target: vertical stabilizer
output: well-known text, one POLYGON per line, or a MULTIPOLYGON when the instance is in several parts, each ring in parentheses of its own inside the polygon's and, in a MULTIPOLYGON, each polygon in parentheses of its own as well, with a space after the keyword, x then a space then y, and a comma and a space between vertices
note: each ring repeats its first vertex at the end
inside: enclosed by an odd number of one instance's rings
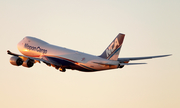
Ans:
POLYGON ((119 55, 120 49, 121 49, 124 38, 125 35, 120 33, 118 35, 106 49, 99 57, 100 57, 110 60, 117 60, 119 55))

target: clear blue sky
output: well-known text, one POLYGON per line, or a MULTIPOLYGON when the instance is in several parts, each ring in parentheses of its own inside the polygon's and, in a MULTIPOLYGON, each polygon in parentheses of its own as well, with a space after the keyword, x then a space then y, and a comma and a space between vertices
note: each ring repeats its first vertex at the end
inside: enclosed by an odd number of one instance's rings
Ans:
POLYGON ((1 48, 0 88, 0 108, 61 108, 59 107, 67 108, 123 108, 179 108, 180 94, 180 67, 179 69, 180 53, 180 32, 180 0, 152 0, 148 1, 140 0, 79 0, 30 0, 26 1, 22 0, 0 0, 0 44, 1 48), (100 55, 115 37, 118 33, 122 33, 126 34, 122 49, 119 57, 127 57, 144 56, 166 54, 174 54, 171 57, 139 61, 149 63, 145 65, 133 66, 126 66, 122 69, 109 70, 95 73, 87 73, 76 71, 68 70, 64 73, 58 71, 51 67, 48 67, 44 64, 35 64, 33 68, 18 67, 12 66, 9 62, 10 56, 5 53, 8 49, 16 53, 20 53, 17 49, 17 44, 24 36, 33 36, 41 39, 53 44, 80 51, 95 55, 100 55))

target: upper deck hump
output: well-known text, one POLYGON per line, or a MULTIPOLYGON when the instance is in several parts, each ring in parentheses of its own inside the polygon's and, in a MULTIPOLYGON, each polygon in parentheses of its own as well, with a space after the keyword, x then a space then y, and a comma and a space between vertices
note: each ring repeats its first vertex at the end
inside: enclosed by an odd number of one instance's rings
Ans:
POLYGON ((34 37, 28 36, 27 36, 23 39, 27 39, 31 41, 31 40, 36 42, 40 44, 50 44, 40 39, 34 37))

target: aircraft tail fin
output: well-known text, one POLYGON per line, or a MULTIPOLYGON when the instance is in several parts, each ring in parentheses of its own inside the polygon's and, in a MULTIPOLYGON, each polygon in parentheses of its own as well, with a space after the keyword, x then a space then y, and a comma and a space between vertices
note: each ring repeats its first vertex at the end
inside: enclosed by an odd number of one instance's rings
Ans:
POLYGON ((117 60, 119 55, 120 49, 121 49, 125 34, 123 34, 119 33, 118 35, 111 43, 99 57, 100 57, 110 60, 117 60))

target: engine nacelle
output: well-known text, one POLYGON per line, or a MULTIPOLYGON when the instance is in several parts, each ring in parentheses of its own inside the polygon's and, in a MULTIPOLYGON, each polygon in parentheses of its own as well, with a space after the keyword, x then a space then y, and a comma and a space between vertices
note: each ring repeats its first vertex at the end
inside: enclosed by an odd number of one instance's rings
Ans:
POLYGON ((13 56, 10 58, 10 62, 12 65, 19 66, 23 64, 23 60, 19 57, 15 56, 13 56))
POLYGON ((28 59, 27 60, 23 62, 22 66, 30 68, 31 67, 34 65, 34 60, 28 59))

